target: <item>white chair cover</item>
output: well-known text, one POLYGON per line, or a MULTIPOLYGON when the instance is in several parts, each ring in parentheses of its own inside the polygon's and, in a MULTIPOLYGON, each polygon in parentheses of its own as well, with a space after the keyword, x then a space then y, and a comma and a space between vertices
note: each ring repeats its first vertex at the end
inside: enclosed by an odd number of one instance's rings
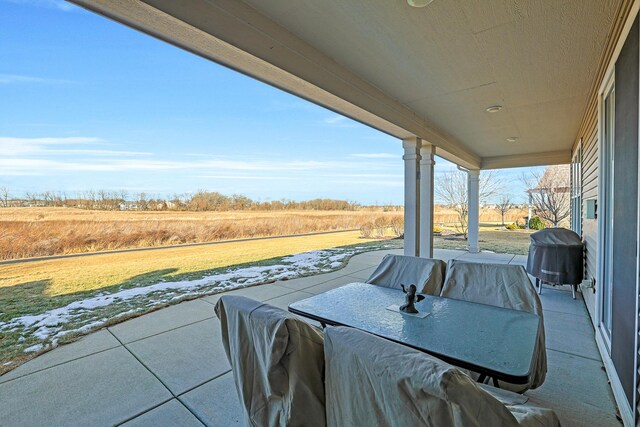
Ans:
POLYGON ((244 410, 246 426, 325 426, 325 397, 323 379, 324 362, 322 333, 284 310, 240 296, 222 296, 214 308, 221 323, 223 344, 232 369, 237 391, 244 410))
MULTIPOLYGON (((538 315, 543 321, 543 312, 540 300, 524 268, 518 265, 473 263, 456 260, 451 260, 448 266, 446 280, 440 296, 523 311, 538 315)), ((512 390, 521 392, 531 388, 536 388, 543 384, 546 376, 547 366, 544 327, 542 327, 538 339, 538 345, 534 365, 534 372, 531 382, 526 385, 507 385, 507 383, 499 383, 512 390)))
MULTIPOLYGON (((325 331, 327 426, 435 426, 440 427, 467 426, 560 426, 557 417, 551 410, 529 407, 522 402, 526 397, 513 395, 514 407, 504 405, 460 370, 424 353, 352 328, 338 327, 328 327, 325 331)), ((498 390, 503 397, 509 392, 498 390)))
POLYGON ((446 268, 445 262, 441 260, 389 254, 385 256, 380 264, 366 282, 377 285, 392 288, 400 289, 402 284, 406 285, 415 284, 419 293, 434 295, 439 295, 441 291, 444 280, 446 268))

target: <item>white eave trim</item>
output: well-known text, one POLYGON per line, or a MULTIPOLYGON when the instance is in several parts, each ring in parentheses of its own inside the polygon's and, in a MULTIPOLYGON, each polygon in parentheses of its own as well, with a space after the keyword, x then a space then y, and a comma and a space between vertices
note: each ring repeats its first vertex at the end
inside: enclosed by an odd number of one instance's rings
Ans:
POLYGON ((506 156, 486 157, 482 158, 481 165, 481 169, 495 169, 519 167, 544 166, 548 165, 567 164, 571 162, 571 149, 558 151, 506 156))

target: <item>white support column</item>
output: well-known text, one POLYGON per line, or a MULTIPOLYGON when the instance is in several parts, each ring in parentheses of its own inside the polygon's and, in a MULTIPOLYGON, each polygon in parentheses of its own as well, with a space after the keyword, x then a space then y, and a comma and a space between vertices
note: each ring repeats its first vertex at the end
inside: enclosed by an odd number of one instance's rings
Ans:
POLYGON ((418 256, 419 254, 419 188, 419 168, 421 140, 416 137, 411 137, 403 140, 404 156, 403 155, 405 176, 404 189, 404 254, 410 256, 418 256))
POLYGON ((532 215, 532 207, 531 209, 532 202, 532 198, 530 190, 529 189, 528 196, 528 209, 527 222, 525 228, 528 230, 530 227, 530 223, 532 215))
POLYGON ((433 236, 434 214, 434 163, 435 146, 422 140, 420 152, 421 159, 420 162, 420 175, 419 189, 420 193, 419 220, 419 256, 425 258, 433 258, 433 236))
POLYGON ((479 246, 478 242, 479 232, 479 180, 480 170, 468 170, 468 188, 467 186, 468 193, 468 249, 470 253, 475 253, 479 252, 479 246))

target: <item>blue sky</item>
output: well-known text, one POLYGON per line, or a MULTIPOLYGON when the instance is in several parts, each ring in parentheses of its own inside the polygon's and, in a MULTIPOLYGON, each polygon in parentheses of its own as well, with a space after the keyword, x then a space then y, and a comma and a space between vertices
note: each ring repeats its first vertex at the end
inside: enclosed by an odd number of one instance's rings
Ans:
MULTIPOLYGON (((71 5, 57 0, 0 0, 0 185, 8 188, 15 197, 27 192, 60 191, 71 193, 92 189, 125 190, 131 193, 145 192, 161 196, 205 190, 243 194, 258 200, 286 199, 337 198, 366 203, 403 203, 402 148, 399 140, 218 65, 71 5)), ((521 199, 523 189, 518 179, 522 170, 500 171, 501 178, 510 185, 504 190, 521 199)), ((438 159, 436 169, 437 175, 453 169, 454 165, 438 159)))

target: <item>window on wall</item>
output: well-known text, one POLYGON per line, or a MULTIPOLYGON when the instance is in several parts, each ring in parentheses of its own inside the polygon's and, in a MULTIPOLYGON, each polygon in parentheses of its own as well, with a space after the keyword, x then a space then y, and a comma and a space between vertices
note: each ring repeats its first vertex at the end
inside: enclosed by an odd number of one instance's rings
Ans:
POLYGON ((576 149, 572 158, 571 169, 571 228, 580 235, 582 230, 582 175, 581 171, 582 161, 582 141, 580 141, 576 149))

